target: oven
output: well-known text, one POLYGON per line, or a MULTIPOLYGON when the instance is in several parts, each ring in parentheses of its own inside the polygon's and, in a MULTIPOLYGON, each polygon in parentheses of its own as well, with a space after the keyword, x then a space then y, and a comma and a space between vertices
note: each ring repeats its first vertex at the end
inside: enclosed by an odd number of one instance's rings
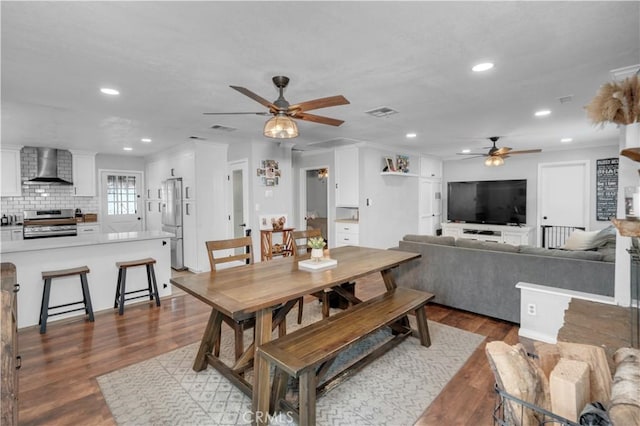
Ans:
POLYGON ((24 239, 30 239, 69 236, 77 236, 77 223, 75 218, 73 209, 53 209, 51 210, 32 210, 24 211, 23 232, 24 239))

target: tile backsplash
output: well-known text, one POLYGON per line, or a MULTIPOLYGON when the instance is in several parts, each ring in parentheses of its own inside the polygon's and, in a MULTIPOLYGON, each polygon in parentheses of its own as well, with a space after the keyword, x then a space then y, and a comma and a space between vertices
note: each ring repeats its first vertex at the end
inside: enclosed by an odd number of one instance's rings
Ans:
MULTIPOLYGON (((17 215, 21 222, 24 210, 34 210, 64 208, 81 209, 83 213, 99 213, 99 197, 82 197, 74 196, 74 187, 70 185, 59 185, 37 184, 35 185, 22 185, 22 196, 8 197, 0 197, 0 214, 17 215)), ((37 169, 37 153, 36 148, 24 147, 21 153, 21 174, 23 182, 36 175, 37 169)), ((71 152, 64 150, 58 150, 58 176, 72 182, 72 161, 71 152)))

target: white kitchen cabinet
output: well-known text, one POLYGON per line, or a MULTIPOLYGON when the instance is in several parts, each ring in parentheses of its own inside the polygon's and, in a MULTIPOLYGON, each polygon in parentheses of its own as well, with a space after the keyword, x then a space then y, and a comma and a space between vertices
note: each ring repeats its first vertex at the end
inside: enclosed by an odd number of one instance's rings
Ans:
POLYGON ((145 191, 145 196, 146 200, 158 200, 162 199, 161 188, 162 181, 168 177, 167 171, 166 160, 160 159, 155 161, 147 163, 145 169, 146 180, 145 191))
POLYGON ((437 178, 442 179, 442 161, 438 158, 426 156, 420 156, 420 177, 437 178))
POLYGON ((0 240, 4 241, 19 240, 23 240, 23 231, 22 226, 9 226, 0 230, 0 240))
POLYGON ((90 222, 86 223, 78 223, 77 226, 77 233, 79 236, 82 235, 90 235, 96 234, 101 232, 101 228, 100 224, 94 222, 90 222))
POLYGON ((11 240, 15 241, 18 240, 23 240, 23 231, 22 227, 21 227, 17 229, 13 229, 9 232, 11 232, 11 240))
POLYGON ((2 229, 4 230, 0 230, 0 240, 3 241, 11 241, 12 239, 12 231, 10 230, 6 230, 2 229))
POLYGON ((194 159, 195 153, 191 150, 178 154, 173 160, 171 164, 172 166, 170 170, 171 177, 177 177, 182 178, 183 190, 183 199, 187 200, 191 199, 191 200, 195 199, 195 164, 194 159))
POLYGON ((359 246, 359 224, 355 222, 351 221, 343 221, 337 220, 335 224, 336 232, 336 242, 335 246, 337 247, 349 245, 355 246, 359 246))
POLYGON ((151 200, 145 200, 145 208, 146 230, 151 231, 162 231, 162 201, 158 199, 151 200))
POLYGON ((71 150, 72 160, 72 171, 74 191, 73 196, 96 196, 96 178, 95 153, 81 151, 71 150))
POLYGON ((1 172, 1 179, 0 196, 22 196, 21 169, 21 158, 20 160, 21 151, 21 147, 15 147, 3 146, 0 151, 2 171, 1 172))
POLYGON ((335 150, 335 173, 336 201, 336 207, 359 207, 359 158, 358 147, 343 147, 335 150))
POLYGON ((196 210, 196 204, 192 201, 183 201, 183 262, 185 266, 191 269, 198 269, 198 249, 206 251, 204 241, 200 247, 197 233, 196 210))

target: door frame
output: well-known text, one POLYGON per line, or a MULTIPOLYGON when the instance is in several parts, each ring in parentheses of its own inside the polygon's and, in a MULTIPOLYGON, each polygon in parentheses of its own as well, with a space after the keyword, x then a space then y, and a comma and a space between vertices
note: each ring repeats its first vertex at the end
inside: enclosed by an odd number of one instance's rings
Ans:
POLYGON ((542 206, 542 177, 543 169, 552 167, 573 166, 583 166, 583 172, 584 180, 586 183, 583 198, 586 207, 583 219, 586 229, 589 230, 591 203, 591 185, 590 164, 589 160, 576 160, 572 161, 567 161, 543 163, 538 164, 536 211, 536 243, 539 248, 541 245, 542 235, 541 231, 542 213, 541 204, 542 206))
POLYGON ((305 220, 307 208, 307 190, 306 175, 309 170, 316 170, 325 168, 329 170, 329 176, 327 179, 327 235, 325 237, 331 242, 333 238, 328 237, 332 235, 333 227, 332 214, 330 201, 329 180, 333 172, 329 165, 320 165, 316 166, 312 166, 301 168, 299 170, 299 216, 298 214, 299 222, 299 230, 306 230, 306 220, 305 220))
POLYGON ((252 235, 253 233, 253 226, 252 226, 249 214, 249 179, 249 162, 248 158, 243 158, 243 159, 231 161, 227 163, 227 195, 228 217, 229 217, 227 231, 228 238, 233 238, 234 234, 233 225, 233 183, 232 179, 233 171, 237 170, 241 170, 243 175, 243 180, 242 184, 243 190, 243 211, 244 221, 246 225, 245 229, 252 229, 252 235))
POLYGON ((124 174, 140 174, 140 192, 138 193, 137 206, 141 224, 141 230, 146 230, 146 202, 145 191, 146 187, 145 182, 145 174, 143 170, 131 170, 109 169, 98 169, 98 195, 100 216, 104 216, 98 221, 106 221, 104 214, 106 206, 106 194, 103 193, 103 173, 124 174))

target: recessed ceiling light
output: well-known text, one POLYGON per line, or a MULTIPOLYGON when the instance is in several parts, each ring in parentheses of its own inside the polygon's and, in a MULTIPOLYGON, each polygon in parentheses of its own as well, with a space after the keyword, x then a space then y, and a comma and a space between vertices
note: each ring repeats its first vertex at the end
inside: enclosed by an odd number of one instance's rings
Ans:
POLYGON ((463 149, 461 152, 465 154, 468 153, 472 152, 471 151, 470 149, 463 149))
POLYGON ((472 71, 477 72, 481 72, 489 70, 493 68, 494 66, 494 64, 490 62, 485 62, 487 63, 481 63, 476 65, 472 67, 472 71))
POLYGON ((141 142, 148 143, 152 142, 152 139, 148 138, 143 138, 142 137, 141 142))
POLYGON ((112 88, 100 88, 101 93, 109 95, 118 95, 121 93, 117 90, 112 88))
POLYGON ((535 116, 539 117, 551 115, 551 111, 549 110, 540 110, 535 112, 535 116))
POLYGON ((407 133, 406 136, 408 138, 414 138, 418 135, 415 133, 407 133))
POLYGON ((127 151, 131 151, 134 149, 131 147, 124 147, 123 150, 127 151))
POLYGON ((573 139, 571 138, 563 138, 559 141, 562 143, 567 143, 572 142, 573 139))

